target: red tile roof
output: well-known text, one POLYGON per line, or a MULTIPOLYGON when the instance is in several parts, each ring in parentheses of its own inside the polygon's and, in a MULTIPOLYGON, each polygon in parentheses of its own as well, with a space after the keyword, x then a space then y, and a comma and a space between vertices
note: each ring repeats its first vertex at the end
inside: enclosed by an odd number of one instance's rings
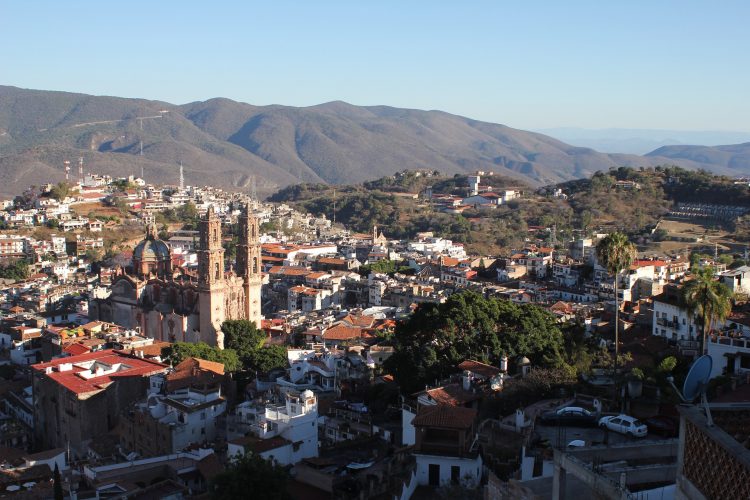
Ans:
POLYGON ((72 343, 63 349, 63 351, 71 355, 71 356, 75 356, 83 354, 90 352, 90 348, 78 343, 72 343))
POLYGON ((416 427, 434 427, 454 429, 467 429, 472 427, 477 416, 477 411, 473 409, 446 405, 436 405, 434 406, 423 406, 418 412, 412 423, 416 427))
POLYGON ((468 371, 489 379, 499 374, 500 373, 500 369, 494 366, 472 360, 466 360, 459 364, 458 367, 461 370, 466 370, 468 371))
POLYGON ((459 383, 453 383, 441 387, 425 390, 426 394, 433 400, 439 404, 454 406, 460 406, 480 398, 480 396, 472 392, 465 391, 459 383))
POLYGON ((323 336, 324 340, 349 340, 359 338, 362 336, 362 332, 361 328, 355 327, 348 327, 342 324, 337 324, 326 330, 323 336))
POLYGON ((79 396, 99 392, 122 377, 145 377, 162 372, 166 369, 167 365, 150 360, 133 357, 119 351, 111 350, 105 350, 52 360, 48 362, 32 365, 33 370, 44 375, 79 396), (112 373, 86 379, 82 377, 80 373, 90 373, 89 369, 77 365, 93 361, 108 365, 121 364, 121 369, 112 373), (63 364, 72 364, 72 369, 60 372, 59 367, 63 364), (48 368, 52 371, 45 374, 48 368))

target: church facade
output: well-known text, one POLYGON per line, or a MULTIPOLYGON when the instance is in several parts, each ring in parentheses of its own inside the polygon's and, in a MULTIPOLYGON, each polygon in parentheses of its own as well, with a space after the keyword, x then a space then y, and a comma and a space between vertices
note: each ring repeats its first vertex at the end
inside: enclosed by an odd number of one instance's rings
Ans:
POLYGON ((139 328, 143 335, 162 341, 204 342, 223 348, 222 322, 232 319, 248 319, 261 327, 261 248, 259 240, 259 220, 244 209, 239 220, 240 231, 235 270, 226 270, 222 242, 221 221, 211 207, 200 222, 200 242, 197 274, 173 268, 171 252, 165 243, 157 238, 155 226, 149 226, 146 236, 134 249, 132 267, 117 270, 110 289, 110 294, 105 298, 94 298, 89 301, 89 319, 111 322, 132 329, 139 328))

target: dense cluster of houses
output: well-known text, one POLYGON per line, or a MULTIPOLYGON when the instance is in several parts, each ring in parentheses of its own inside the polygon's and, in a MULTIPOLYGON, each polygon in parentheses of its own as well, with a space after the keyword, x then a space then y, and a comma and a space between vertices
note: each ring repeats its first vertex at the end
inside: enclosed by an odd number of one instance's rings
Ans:
MULTIPOLYGON (((154 223, 154 212, 192 202, 200 214, 210 208, 225 225, 235 224, 245 197, 211 188, 151 186, 140 179, 117 180, 89 174, 70 197, 56 202, 49 195, 51 185, 24 194, 24 202, 8 203, 2 217, 9 227, 42 224, 54 219, 69 238, 56 234, 41 242, 24 235, 0 234, 0 259, 25 259, 33 265, 29 279, 0 285, 0 364, 13 368, 0 398, 0 487, 9 492, 45 491, 54 468, 62 472, 66 489, 83 498, 158 496, 186 496, 205 493, 212 478, 244 453, 253 453, 295 470, 293 483, 305 493, 340 499, 356 490, 360 496, 408 499, 419 486, 474 486, 486 479, 488 470, 479 445, 483 431, 478 412, 481 401, 530 374, 530 362, 524 356, 492 366, 469 358, 418 393, 403 396, 400 405, 375 410, 362 403, 363 390, 395 388, 393 379, 382 367, 395 350, 387 341, 398 323, 422 303, 442 303, 452 294, 469 288, 487 296, 543 306, 562 323, 577 322, 606 339, 613 328, 615 288, 621 309, 619 323, 625 344, 639 330, 685 358, 698 353, 697 317, 679 299, 689 263, 685 258, 641 258, 616 278, 598 264, 594 250, 601 235, 578 239, 561 249, 533 236, 550 228, 533 228, 526 245, 505 256, 469 256, 462 244, 424 232, 409 240, 392 240, 376 227, 362 235, 334 227, 327 218, 302 214, 284 205, 253 204, 258 218, 275 229, 261 234, 262 324, 267 344, 287 346, 286 366, 254 375, 242 384, 219 363, 191 357, 171 366, 163 356, 170 344, 114 323, 89 320, 89 301, 106 298, 121 262, 111 267, 86 261, 86 251, 103 245, 103 238, 91 236, 109 223, 70 214, 78 203, 126 204, 146 224, 154 223)), ((707 348, 714 361, 712 375, 750 373, 750 312, 738 305, 726 320, 712 329, 707 348)), ((493 189, 489 172, 470 176, 467 197, 427 194, 434 204, 456 214, 467 207, 501 205, 523 195, 519 189, 493 189)), ((200 235, 194 230, 177 230, 166 240, 172 265, 197 276, 200 235)), ((750 294, 750 266, 727 270, 711 260, 698 265, 714 266, 720 279, 736 294, 750 294)), ((533 416, 523 410, 498 420, 491 431, 527 437, 533 416)), ((522 469, 521 477, 535 477, 534 467, 522 469)), ((620 189, 639 189, 637 185, 621 184, 620 189)))

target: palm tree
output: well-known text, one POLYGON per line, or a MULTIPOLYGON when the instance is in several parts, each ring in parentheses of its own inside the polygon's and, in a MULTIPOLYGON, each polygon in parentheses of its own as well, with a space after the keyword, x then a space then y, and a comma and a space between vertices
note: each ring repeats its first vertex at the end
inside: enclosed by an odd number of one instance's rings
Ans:
POLYGON ((608 235, 599 242, 596 247, 596 254, 598 261, 609 273, 614 275, 615 315, 615 348, 614 369, 616 374, 618 366, 619 344, 619 313, 618 290, 618 280, 620 272, 630 267, 636 256, 636 249, 634 244, 630 242, 627 236, 620 232, 615 232, 608 235))
POLYGON ((729 288, 715 278, 714 268, 709 266, 702 268, 693 268, 692 273, 692 279, 686 282, 682 291, 682 295, 690 316, 697 313, 702 320, 701 354, 705 353, 707 348, 706 337, 713 323, 722 321, 727 318, 731 311, 733 294, 729 288))

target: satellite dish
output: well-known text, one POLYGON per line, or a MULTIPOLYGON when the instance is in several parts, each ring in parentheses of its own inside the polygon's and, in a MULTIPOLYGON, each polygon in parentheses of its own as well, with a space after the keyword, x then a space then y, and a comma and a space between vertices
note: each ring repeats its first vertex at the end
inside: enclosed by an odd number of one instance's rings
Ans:
POLYGON ((706 389, 712 370, 712 358, 708 355, 703 355, 694 362, 690 369, 683 385, 683 391, 681 392, 675 387, 671 376, 667 379, 684 403, 692 404, 699 395, 701 399, 701 405, 705 412, 708 426, 712 428, 713 422, 706 395, 706 389))
POLYGON ((700 395, 709 380, 712 368, 712 358, 708 355, 703 355, 692 364, 684 383, 682 393, 683 399, 688 402, 692 402, 700 395))

